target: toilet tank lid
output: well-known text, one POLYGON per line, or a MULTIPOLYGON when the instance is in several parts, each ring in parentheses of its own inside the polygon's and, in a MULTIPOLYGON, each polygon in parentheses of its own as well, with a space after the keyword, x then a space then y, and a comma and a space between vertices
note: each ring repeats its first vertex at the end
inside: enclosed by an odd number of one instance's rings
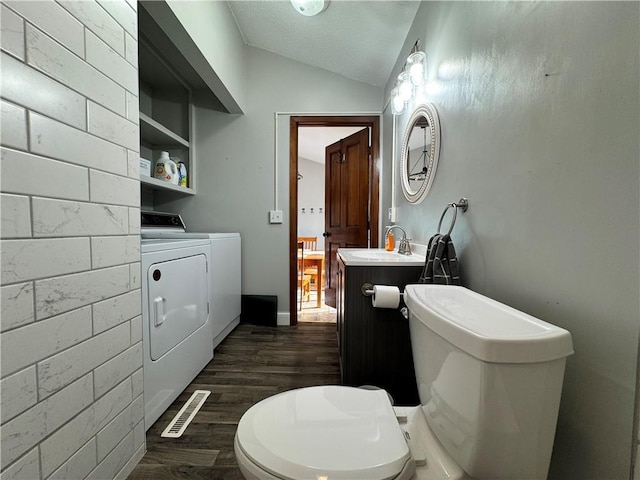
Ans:
POLYGON ((551 361, 569 356, 573 353, 572 339, 568 331, 460 286, 432 285, 406 285, 404 299, 413 316, 443 338, 465 352, 485 362, 500 363, 531 363, 551 361))

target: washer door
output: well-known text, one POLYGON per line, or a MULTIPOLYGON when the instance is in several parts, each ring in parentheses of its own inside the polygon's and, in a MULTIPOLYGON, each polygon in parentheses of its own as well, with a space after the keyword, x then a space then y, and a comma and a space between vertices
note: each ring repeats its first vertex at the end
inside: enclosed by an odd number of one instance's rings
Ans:
POLYGON ((193 256, 152 264, 147 271, 147 277, 149 293, 149 323, 150 355, 152 360, 156 361, 194 332, 207 323, 208 315, 208 301, 207 260, 205 255, 200 254, 193 256))

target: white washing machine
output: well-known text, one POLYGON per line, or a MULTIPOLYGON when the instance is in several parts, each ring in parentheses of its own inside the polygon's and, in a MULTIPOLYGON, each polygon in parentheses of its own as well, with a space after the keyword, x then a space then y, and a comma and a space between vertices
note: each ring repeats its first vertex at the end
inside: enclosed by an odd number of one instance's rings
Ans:
POLYGON ((211 246, 209 280, 209 300, 211 311, 210 317, 212 324, 212 348, 215 349, 226 336, 239 324, 241 311, 241 238, 239 233, 208 233, 188 232, 180 214, 144 211, 141 213, 142 239, 209 239, 211 246))
POLYGON ((144 392, 145 408, 145 428, 149 429, 154 423, 213 357, 211 346, 212 325, 209 313, 209 258, 211 249, 209 240, 187 239, 142 239, 141 244, 142 288, 144 392))

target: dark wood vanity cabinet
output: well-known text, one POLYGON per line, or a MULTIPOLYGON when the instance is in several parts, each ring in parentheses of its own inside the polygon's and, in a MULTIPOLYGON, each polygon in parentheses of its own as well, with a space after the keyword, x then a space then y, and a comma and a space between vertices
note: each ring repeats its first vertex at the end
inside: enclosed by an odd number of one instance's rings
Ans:
POLYGON ((399 286, 402 291, 407 283, 417 283, 422 267, 416 266, 347 266, 338 256, 337 289, 337 324, 342 382, 345 385, 356 386, 371 385, 383 388, 393 396, 396 405, 411 406, 419 403, 416 385, 408 322, 402 315, 399 309, 387 309, 373 308, 371 298, 362 294, 362 285, 366 283, 399 286))

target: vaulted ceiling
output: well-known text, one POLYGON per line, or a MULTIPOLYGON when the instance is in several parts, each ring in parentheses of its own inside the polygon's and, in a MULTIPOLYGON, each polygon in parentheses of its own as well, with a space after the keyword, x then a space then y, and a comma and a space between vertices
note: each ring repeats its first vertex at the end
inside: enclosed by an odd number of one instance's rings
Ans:
POLYGON ((346 77, 380 87, 384 86, 396 61, 421 1, 378 0, 364 1, 332 0, 324 11, 314 17, 305 17, 296 12, 288 0, 267 0, 257 1, 229 0, 229 5, 246 44, 342 75, 346 77))

